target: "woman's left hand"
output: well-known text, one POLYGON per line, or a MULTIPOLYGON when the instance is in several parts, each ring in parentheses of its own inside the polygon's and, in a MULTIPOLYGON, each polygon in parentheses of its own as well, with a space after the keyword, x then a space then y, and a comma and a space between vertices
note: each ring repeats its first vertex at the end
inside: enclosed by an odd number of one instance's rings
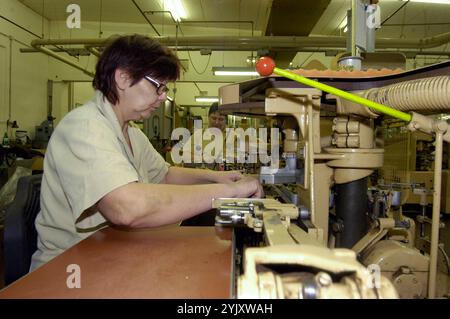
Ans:
POLYGON ((238 181, 242 179, 243 178, 243 174, 239 171, 216 171, 214 177, 214 181, 212 182, 219 183, 230 183, 238 181))

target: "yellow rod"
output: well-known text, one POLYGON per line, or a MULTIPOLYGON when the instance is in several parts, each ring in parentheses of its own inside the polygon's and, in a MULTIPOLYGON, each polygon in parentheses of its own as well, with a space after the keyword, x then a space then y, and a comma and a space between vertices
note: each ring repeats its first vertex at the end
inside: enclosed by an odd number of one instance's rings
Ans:
POLYGON ((353 102, 363 105, 376 111, 393 117, 407 122, 411 122, 412 116, 409 114, 375 102, 356 95, 333 87, 310 79, 287 70, 280 69, 276 67, 273 69, 273 73, 287 78, 295 81, 318 89, 328 93, 333 94, 340 97, 353 102))

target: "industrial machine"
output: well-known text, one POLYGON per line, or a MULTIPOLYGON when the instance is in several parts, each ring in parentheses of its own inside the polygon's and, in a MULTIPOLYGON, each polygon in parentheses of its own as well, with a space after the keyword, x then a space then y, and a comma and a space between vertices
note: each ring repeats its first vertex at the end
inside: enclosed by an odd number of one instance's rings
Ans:
POLYGON ((54 122, 53 122, 55 118, 53 116, 49 115, 46 120, 42 122, 39 126, 36 126, 35 133, 35 138, 33 141, 33 147, 36 148, 46 148, 54 129, 54 122))
POLYGON ((317 76, 315 81, 299 76, 295 73, 275 68, 263 75, 277 74, 282 76, 269 76, 225 86, 220 89, 221 112, 247 116, 266 116, 293 121, 297 124, 282 127, 283 135, 280 166, 261 167, 259 177, 267 190, 267 199, 215 199, 213 206, 217 209, 216 225, 221 227, 234 226, 236 253, 235 285, 237 298, 423 298, 448 297, 450 268, 445 248, 439 241, 440 221, 443 141, 450 142, 450 127, 447 123, 423 114, 442 113, 450 111, 450 61, 440 64, 398 74, 374 77, 345 78, 317 76), (375 134, 382 118, 386 118, 395 117, 406 122, 404 129, 413 132, 419 132, 434 140, 433 169, 431 185, 410 178, 407 184, 382 177, 386 151, 375 134), (425 207, 428 198, 433 205, 431 218, 423 211, 421 220, 408 217, 403 211, 405 192, 412 192, 425 207))
MULTIPOLYGON (((386 184, 393 184, 402 189, 402 204, 411 209, 417 209, 417 205, 422 207, 432 202, 433 175, 434 155, 434 139, 432 136, 418 132, 411 132, 407 130, 397 122, 387 123, 380 127, 383 133, 383 147, 385 150, 385 160, 383 166, 380 170, 380 175, 386 184)), ((441 213, 450 214, 450 197, 449 150, 449 145, 445 144, 443 149, 442 176, 441 213)))

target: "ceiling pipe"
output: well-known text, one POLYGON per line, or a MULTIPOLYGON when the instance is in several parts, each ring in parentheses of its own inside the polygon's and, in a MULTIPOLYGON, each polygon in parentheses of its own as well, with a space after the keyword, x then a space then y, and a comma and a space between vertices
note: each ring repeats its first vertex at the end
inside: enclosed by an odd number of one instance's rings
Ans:
POLYGON ((381 38, 376 38, 376 48, 387 48, 394 49, 392 48, 403 49, 407 48, 420 49, 427 49, 437 47, 444 44, 450 42, 450 32, 445 33, 434 36, 420 39, 403 39, 381 38))
POLYGON ((251 35, 254 36, 254 22, 250 20, 211 20, 199 21, 193 20, 189 20, 187 21, 181 21, 180 24, 188 25, 191 24, 239 24, 243 23, 252 25, 251 26, 251 35))
POLYGON ((84 73, 89 76, 94 77, 94 73, 91 72, 87 70, 80 65, 60 55, 45 47, 38 45, 34 47, 41 52, 50 56, 73 67, 77 69, 82 71, 84 73))
MULTIPOLYGON (((450 56, 450 51, 429 51, 405 49, 401 51, 389 49, 380 49, 375 51, 377 52, 400 53, 404 53, 407 58, 413 56, 417 55, 422 56, 450 56)), ((284 51, 305 52, 316 52, 329 53, 329 56, 334 56, 339 53, 347 52, 342 48, 331 47, 315 48, 304 47, 302 48, 280 49, 284 51)), ((80 48, 73 48, 73 50, 77 50, 79 53, 79 55, 89 55, 96 48, 87 46, 80 48)), ((191 47, 178 47, 177 51, 198 51, 205 48, 203 47, 193 48, 191 47)), ((35 53, 40 51, 34 48, 20 48, 20 53, 35 53)), ((54 52, 66 52, 70 50, 58 48, 50 48, 54 52)), ((224 47, 220 48, 217 48, 217 50, 222 51, 233 51, 228 47, 224 47)), ((277 51, 276 49, 272 51, 277 51)), ((247 49, 244 51, 248 51, 247 49)))
MULTIPOLYGON (((196 46, 213 48, 215 46, 221 46, 231 50, 242 50, 249 51, 258 50, 264 48, 295 49, 300 49, 304 47, 314 47, 318 48, 329 47, 346 47, 346 41, 345 37, 333 36, 318 36, 300 37, 278 36, 240 37, 200 37, 196 36, 168 37, 159 36, 155 38, 164 44, 169 46, 177 45, 177 49, 185 46, 191 49, 196 46)), ((88 48, 104 46, 109 39, 36 39, 31 42, 31 46, 39 51, 48 55, 75 68, 92 77, 95 75, 80 65, 53 51, 45 47, 45 45, 83 45, 88 48)), ((390 48, 407 49, 426 49, 436 47, 446 43, 450 42, 450 31, 436 36, 420 39, 394 39, 380 38, 376 40, 376 45, 377 49, 386 49, 390 48)))
POLYGON ((157 35, 159 36, 161 35, 155 27, 147 17, 144 12, 136 2, 135 0, 132 0, 132 2, 144 18, 157 35))
MULTIPOLYGON (((172 46, 176 44, 181 47, 204 47, 225 46, 237 50, 246 50, 250 51, 268 47, 273 48, 284 48, 288 49, 292 48, 313 47, 337 47, 346 48, 346 38, 339 36, 302 36, 298 37, 286 36, 272 36, 238 37, 229 36, 221 37, 212 37, 190 36, 174 37, 160 36, 155 38, 165 45, 172 46)), ((437 47, 450 42, 450 31, 436 36, 419 39, 408 39, 376 38, 376 49, 425 49, 437 47)), ((38 45, 75 45, 104 46, 108 39, 89 39, 36 39, 30 43, 34 47, 38 45)))
POLYGON ((97 57, 100 57, 101 53, 100 52, 97 48, 90 46, 86 45, 85 48, 86 50, 92 54, 97 57))

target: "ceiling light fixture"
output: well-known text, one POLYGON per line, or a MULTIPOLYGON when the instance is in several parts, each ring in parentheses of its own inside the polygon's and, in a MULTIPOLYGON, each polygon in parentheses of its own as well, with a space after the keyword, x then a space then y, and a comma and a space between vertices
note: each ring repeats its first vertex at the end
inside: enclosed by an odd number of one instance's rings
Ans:
POLYGON ((196 96, 195 99, 196 102, 205 102, 211 103, 220 101, 219 100, 219 98, 214 96, 196 96))
POLYGON ((208 92, 206 91, 201 91, 196 83, 194 82, 195 86, 196 85, 199 90, 199 96, 195 96, 195 101, 198 102, 203 102, 207 103, 218 102, 219 100, 220 99, 216 96, 208 96, 208 92))
POLYGON ((170 11, 175 21, 180 22, 182 18, 183 19, 186 19, 187 17, 186 11, 181 1, 182 0, 164 0, 164 4, 165 10, 166 10, 170 11))
POLYGON ((255 69, 256 68, 250 67, 213 67, 212 70, 214 75, 221 76, 259 76, 259 75, 255 69))

